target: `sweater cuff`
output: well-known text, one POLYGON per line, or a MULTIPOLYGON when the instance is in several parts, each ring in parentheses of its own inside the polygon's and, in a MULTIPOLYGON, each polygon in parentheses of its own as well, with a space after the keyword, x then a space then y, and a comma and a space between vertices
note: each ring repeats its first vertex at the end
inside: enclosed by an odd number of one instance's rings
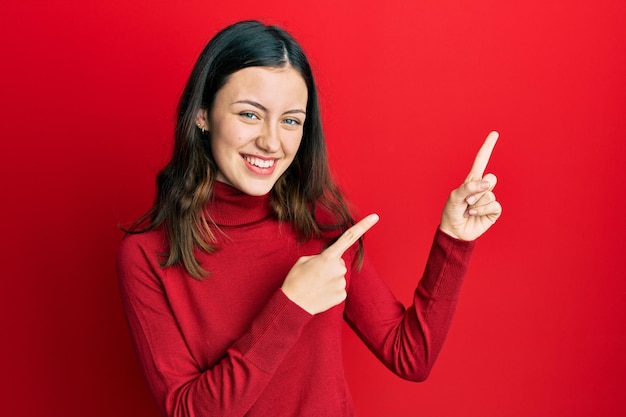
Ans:
POLYGON ((476 245, 477 240, 467 241, 469 240, 462 240, 454 237, 441 230, 441 228, 437 227, 434 240, 436 244, 437 243, 457 245, 462 250, 469 250, 469 256, 476 245), (442 243, 446 241, 448 243, 442 243))
POLYGON ((250 331, 235 344, 245 358, 261 370, 268 373, 273 372, 282 361, 299 337, 304 326, 314 317, 289 299, 279 288, 251 325, 250 331))
POLYGON ((471 256, 476 245, 476 241, 465 241, 454 238, 437 228, 430 254, 426 267, 424 278, 421 283, 424 288, 433 298, 455 300, 458 298, 464 278, 467 272, 471 256))

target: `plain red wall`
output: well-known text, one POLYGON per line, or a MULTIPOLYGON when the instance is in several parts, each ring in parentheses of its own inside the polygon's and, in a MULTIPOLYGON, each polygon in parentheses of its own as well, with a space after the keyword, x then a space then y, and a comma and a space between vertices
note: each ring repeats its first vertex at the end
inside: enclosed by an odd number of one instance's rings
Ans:
POLYGON ((421 272, 445 196, 465 178, 476 150, 490 129, 502 132, 489 168, 501 180, 496 190, 505 210, 501 221, 479 242, 450 336, 430 379, 421 385, 401 381, 382 368, 348 329, 346 333, 346 362, 358 416, 625 416, 626 331, 626 274, 624 269, 626 120, 626 6, 623 0, 506 2, 491 0, 429 2, 412 0, 283 2, 274 0, 223 2, 178 1, 3 1, 0 5, 0 55, 2 230, 0 306, 2 321, 2 416, 157 416, 133 355, 118 296, 113 257, 121 235, 116 224, 136 219, 152 203, 154 176, 170 154, 174 109, 181 89, 201 47, 221 26, 247 17, 284 25, 304 43, 318 75, 328 141, 335 173, 362 214, 376 210, 383 220, 367 236, 367 249, 399 298, 408 302, 416 281, 410 276, 421 272))

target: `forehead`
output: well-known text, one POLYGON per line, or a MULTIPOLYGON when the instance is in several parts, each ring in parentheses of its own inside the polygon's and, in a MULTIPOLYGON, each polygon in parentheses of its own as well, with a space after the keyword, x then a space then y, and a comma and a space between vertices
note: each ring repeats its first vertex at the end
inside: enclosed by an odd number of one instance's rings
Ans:
POLYGON ((225 85, 218 91, 217 100, 225 100, 231 103, 241 100, 253 100, 266 105, 272 104, 282 107, 287 106, 306 107, 308 96, 307 86, 301 74, 291 66, 277 68, 273 67, 250 67, 242 69, 230 75, 225 85))

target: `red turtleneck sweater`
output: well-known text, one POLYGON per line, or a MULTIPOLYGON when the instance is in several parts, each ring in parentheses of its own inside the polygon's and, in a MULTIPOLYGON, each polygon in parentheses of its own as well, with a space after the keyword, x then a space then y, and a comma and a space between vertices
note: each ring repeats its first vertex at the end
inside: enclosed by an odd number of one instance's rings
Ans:
MULTIPOLYGON (((279 288, 298 257, 320 253, 327 242, 315 239, 299 243, 290 224, 280 223, 272 216, 269 195, 254 198, 218 181, 215 185, 215 199, 206 207, 220 229, 216 232, 219 250, 214 254, 197 253, 198 259, 211 276, 200 281, 189 276, 182 267, 161 268, 158 261, 168 246, 162 229, 127 237, 121 243, 118 254, 118 273, 122 300, 139 361, 152 392, 164 416, 191 417, 240 416, 308 416, 315 417, 354 416, 352 401, 345 381, 342 359, 342 320, 346 321, 375 355, 392 371, 404 378, 418 381, 426 378, 442 346, 452 319, 461 285, 474 244, 456 240, 437 230, 425 271, 415 292, 413 304, 407 308, 397 301, 366 257, 361 271, 350 269, 347 275, 348 294, 345 302, 321 314, 311 315, 289 300, 279 288)), ((343 255, 349 269, 353 262, 354 250, 343 255)), ((419 279, 411 270, 406 279, 419 279)))

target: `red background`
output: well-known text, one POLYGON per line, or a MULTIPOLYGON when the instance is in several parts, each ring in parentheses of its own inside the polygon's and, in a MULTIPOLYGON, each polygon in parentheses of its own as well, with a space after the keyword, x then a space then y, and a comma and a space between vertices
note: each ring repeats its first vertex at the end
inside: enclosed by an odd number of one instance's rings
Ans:
POLYGON ((408 301, 415 283, 405 272, 421 271, 446 195, 465 178, 476 151, 490 129, 502 133, 489 167, 500 179, 496 192, 504 207, 503 219, 479 242, 450 336, 430 379, 421 385, 402 381, 387 372, 346 329, 346 364, 358 416, 616 416, 626 414, 624 374, 626 370, 624 234, 626 93, 626 4, 621 0, 573 1, 430 1, 394 0, 364 3, 356 0, 303 2, 265 1, 208 2, 163 0, 122 2, 109 0, 40 2, 3 0, 0 6, 0 64, 2 216, 1 310, 2 324, 2 414, 14 416, 157 416, 135 360, 117 294, 113 254, 122 235, 116 225, 134 220, 152 203, 154 176, 169 156, 175 103, 199 51, 216 30, 238 19, 257 18, 284 26, 300 40, 310 56, 318 78, 331 157, 336 175, 362 214, 376 210, 383 220, 366 236, 369 253, 400 299, 408 301))

